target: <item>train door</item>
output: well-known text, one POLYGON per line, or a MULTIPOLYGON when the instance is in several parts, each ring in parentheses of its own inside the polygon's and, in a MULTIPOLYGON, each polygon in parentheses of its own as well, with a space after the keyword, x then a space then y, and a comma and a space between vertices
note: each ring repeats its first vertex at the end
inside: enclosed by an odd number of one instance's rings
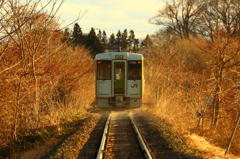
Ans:
POLYGON ((96 77, 96 94, 98 107, 102 108, 106 108, 110 106, 109 103, 109 99, 108 99, 112 94, 112 78, 111 74, 112 64, 111 66, 112 61, 108 60, 97 60, 96 77))
POLYGON ((114 89, 113 91, 115 95, 124 95, 125 93, 125 84, 126 86, 125 81, 125 61, 114 61, 114 81, 113 86, 114 84, 113 89, 114 89))
POLYGON ((130 60, 132 61, 128 61, 128 69, 127 74, 128 72, 127 81, 127 97, 130 97, 130 107, 133 108, 137 108, 141 107, 141 104, 142 92, 143 94, 142 89, 143 87, 142 82, 143 84, 142 80, 144 80, 142 72, 142 61, 140 60, 130 60))

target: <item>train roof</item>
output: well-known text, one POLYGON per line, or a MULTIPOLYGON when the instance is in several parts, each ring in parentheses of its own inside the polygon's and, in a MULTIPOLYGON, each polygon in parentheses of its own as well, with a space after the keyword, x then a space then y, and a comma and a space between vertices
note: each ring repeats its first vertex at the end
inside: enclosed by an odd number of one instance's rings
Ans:
POLYGON ((143 55, 138 53, 122 52, 108 52, 106 53, 100 53, 95 56, 95 59, 98 60, 109 60, 116 59, 116 55, 117 56, 119 55, 124 57, 121 59, 133 60, 141 60, 143 59, 143 55))

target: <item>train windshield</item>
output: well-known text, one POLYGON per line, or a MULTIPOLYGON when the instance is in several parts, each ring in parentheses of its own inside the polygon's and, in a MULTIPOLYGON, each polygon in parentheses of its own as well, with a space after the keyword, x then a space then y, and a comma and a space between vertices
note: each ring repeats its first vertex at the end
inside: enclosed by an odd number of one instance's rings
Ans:
POLYGON ((97 61, 97 79, 99 80, 103 79, 101 80, 110 80, 111 78, 111 61, 106 61, 107 60, 103 61, 97 61))
POLYGON ((128 80, 141 80, 142 68, 142 61, 128 61, 128 80))

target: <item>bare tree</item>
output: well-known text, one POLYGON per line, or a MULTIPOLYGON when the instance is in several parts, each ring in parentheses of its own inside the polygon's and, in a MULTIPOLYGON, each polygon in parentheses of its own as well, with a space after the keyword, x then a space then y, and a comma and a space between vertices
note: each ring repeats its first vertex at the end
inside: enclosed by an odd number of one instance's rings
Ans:
POLYGON ((203 11, 205 6, 205 2, 200 0, 173 0, 170 2, 166 2, 165 8, 161 10, 159 10, 157 15, 150 19, 149 20, 150 23, 163 26, 168 32, 173 32, 177 37, 184 38, 189 38, 189 35, 197 35, 199 32, 199 28, 201 24, 200 17, 203 11))
POLYGON ((173 33, 176 37, 191 39, 202 51, 209 58, 206 58, 206 63, 211 74, 208 81, 209 85, 213 100, 213 104, 211 113, 213 118, 211 120, 213 129, 217 126, 219 117, 224 104, 224 100, 225 96, 229 90, 231 84, 233 84, 234 80, 227 72, 232 72, 240 64, 239 57, 240 52, 239 37, 240 29, 239 25, 240 19, 240 2, 236 0, 210 0, 206 1, 190 0, 177 0, 170 3, 166 2, 166 6, 163 10, 159 10, 159 14, 149 21, 155 24, 165 26, 166 32, 173 33), (190 35, 198 35, 198 39, 190 38, 190 35))
MULTIPOLYGON (((1 16, 0 21, 0 32, 1 36, 0 49, 0 85, 1 89, 0 94, 0 106, 2 104, 0 118, 1 136, 5 137, 0 139, 3 144, 11 140, 18 139, 19 134, 30 129, 35 129, 40 127, 43 123, 42 119, 44 115, 53 114, 54 109, 59 102, 60 93, 58 90, 63 87, 61 81, 67 80, 68 78, 75 79, 69 75, 75 76, 82 73, 76 72, 70 74, 64 73, 65 63, 71 63, 75 64, 80 61, 74 62, 62 57, 69 57, 69 50, 65 43, 61 43, 64 36, 64 34, 61 30, 56 14, 63 2, 63 1, 57 4, 57 1, 49 1, 46 5, 42 5, 40 0, 34 3, 30 0, 24 4, 19 1, 21 0, 6 0, 0 2, 0 12, 1 16), (51 2, 51 8, 50 12, 43 11, 51 2), (52 75, 54 71, 59 70, 56 68, 63 68, 54 76, 52 75), (49 96, 48 100, 44 97, 47 91, 49 96), (50 110, 52 111, 44 111, 44 109, 50 110), (38 10, 38 5, 41 8, 38 10), (65 75, 64 79, 61 78, 65 75)), ((75 56, 75 58, 71 58, 71 60, 76 60, 80 59, 75 56)), ((81 49, 77 49, 83 52, 87 50, 81 49)), ((82 59, 89 61, 88 57, 82 59)), ((75 69, 69 68, 68 70, 77 70, 75 69)), ((75 65, 68 65, 71 66, 77 68, 75 65)))
POLYGON ((207 36, 212 40, 213 40, 217 37, 214 37, 215 35, 217 36, 221 35, 219 34, 221 31, 222 36, 228 35, 227 36, 235 37, 240 35, 240 11, 239 13, 240 7, 240 2, 236 0, 211 0, 206 3, 207 4, 205 8, 204 12, 202 12, 202 33, 207 36), (216 35, 216 30, 218 32, 216 35))
POLYGON ((240 30, 239 26, 240 18, 239 13, 240 5, 240 1, 228 0, 211 0, 207 2, 206 8, 204 12, 202 12, 202 29, 206 37, 205 41, 197 44, 209 58, 207 63, 212 74, 211 78, 209 80, 212 86, 212 94, 213 100, 212 113, 212 127, 216 128, 218 121, 220 117, 221 111, 224 106, 224 102, 225 96, 229 91, 232 85, 236 82, 234 76, 229 76, 230 72, 233 74, 237 73, 235 68, 240 65, 240 53, 239 36, 240 30))

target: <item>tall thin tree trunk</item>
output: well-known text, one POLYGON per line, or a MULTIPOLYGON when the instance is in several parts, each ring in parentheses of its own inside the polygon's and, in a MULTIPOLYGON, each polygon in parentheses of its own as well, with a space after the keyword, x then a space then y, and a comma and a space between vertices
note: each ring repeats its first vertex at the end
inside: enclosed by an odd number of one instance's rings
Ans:
POLYGON ((223 70, 224 66, 224 62, 222 61, 221 60, 221 65, 219 69, 219 72, 217 74, 217 80, 215 92, 214 97, 213 111, 212 114, 213 112, 212 119, 212 128, 216 128, 218 121, 219 116, 221 107, 221 102, 222 86, 223 70))
POLYGON ((14 116, 13 132, 12 137, 15 141, 16 140, 19 138, 17 136, 18 122, 19 109, 20 105, 20 98, 21 82, 21 77, 20 75, 20 79, 16 86, 16 101, 14 116))
POLYGON ((34 101, 35 99, 34 105, 34 109, 35 117, 36 121, 33 122, 36 122, 36 128, 38 127, 39 119, 39 94, 38 85, 38 81, 36 73, 35 60, 35 55, 32 55, 32 67, 34 82, 35 90, 34 94, 35 92, 34 101))

